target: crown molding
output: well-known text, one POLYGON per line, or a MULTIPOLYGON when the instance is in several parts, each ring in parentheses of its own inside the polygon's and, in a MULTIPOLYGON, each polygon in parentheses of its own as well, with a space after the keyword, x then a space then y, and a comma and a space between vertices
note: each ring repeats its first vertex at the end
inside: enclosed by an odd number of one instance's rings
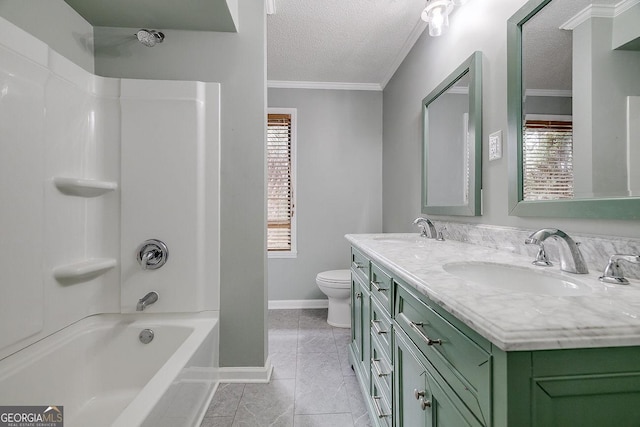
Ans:
POLYGON ((267 88, 307 89, 341 90, 353 90, 376 91, 382 91, 382 86, 377 83, 358 83, 336 82, 321 82, 299 81, 287 81, 267 80, 267 88))
POLYGON ((573 30, 581 24, 592 18, 613 18, 618 16, 628 10, 632 7, 640 3, 640 0, 624 0, 614 5, 603 5, 593 4, 587 7, 558 27, 563 30, 573 30))
POLYGON ((616 5, 615 16, 617 16, 625 12, 638 4, 640 4, 640 0, 624 0, 617 4, 616 5))

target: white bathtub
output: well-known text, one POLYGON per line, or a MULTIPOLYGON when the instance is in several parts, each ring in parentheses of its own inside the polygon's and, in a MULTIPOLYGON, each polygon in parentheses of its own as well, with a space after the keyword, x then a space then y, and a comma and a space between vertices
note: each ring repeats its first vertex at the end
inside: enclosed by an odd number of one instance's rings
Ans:
POLYGON ((129 427, 145 425, 193 426, 200 421, 217 385, 215 372, 218 362, 218 332, 216 311, 193 314, 126 314, 122 315, 108 314, 88 317, 0 361, 0 405, 60 405, 64 407, 64 427, 108 426, 129 427), (139 341, 140 332, 145 328, 153 329, 155 337, 148 345, 139 341))

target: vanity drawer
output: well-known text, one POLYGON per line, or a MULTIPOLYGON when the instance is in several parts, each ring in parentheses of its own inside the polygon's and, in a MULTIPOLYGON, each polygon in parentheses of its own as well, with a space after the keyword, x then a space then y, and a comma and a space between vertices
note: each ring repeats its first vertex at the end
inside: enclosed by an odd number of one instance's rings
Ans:
POLYGON ((393 281, 390 276, 374 263, 371 263, 370 278, 370 287, 371 295, 378 301, 388 314, 390 314, 392 310, 392 296, 393 281))
POLYGON ((369 290, 369 259, 359 251, 355 248, 351 247, 351 269, 352 273, 357 275, 363 282, 367 284, 367 290, 369 290))
POLYGON ((491 355, 479 346, 462 332, 436 312, 428 305, 411 294, 403 287, 398 285, 396 291, 395 322, 411 339, 428 360, 463 401, 476 415, 480 419, 490 419, 491 365, 491 355))
POLYGON ((390 357, 387 351, 383 349, 383 345, 375 336, 371 336, 371 377, 377 381, 381 390, 387 399, 391 401, 390 396, 391 396, 393 373, 393 366, 390 361, 390 357))
POLYGON ((392 427, 392 414, 390 400, 390 394, 386 395, 376 378, 372 379, 371 392, 371 397, 373 405, 375 421, 377 421, 377 425, 381 427, 392 427))
POLYGON ((371 335, 379 340, 383 346, 387 355, 391 355, 391 345, 392 325, 389 316, 381 306, 379 302, 372 298, 371 301, 371 315, 370 319, 371 335))

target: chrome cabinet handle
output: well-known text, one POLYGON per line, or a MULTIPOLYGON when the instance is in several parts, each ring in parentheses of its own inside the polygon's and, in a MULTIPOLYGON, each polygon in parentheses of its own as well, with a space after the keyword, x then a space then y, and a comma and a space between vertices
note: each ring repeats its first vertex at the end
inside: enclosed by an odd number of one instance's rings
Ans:
POLYGON ((372 281, 370 282, 372 287, 378 292, 385 292, 389 290, 389 288, 383 288, 378 286, 381 282, 372 281))
POLYGON ((378 365, 380 364, 380 359, 376 359, 372 358, 371 360, 371 364, 374 369, 376 376, 381 377, 388 376, 392 373, 390 372, 386 373, 382 371, 378 365))
POLYGON ((372 396, 376 413, 377 417, 381 419, 384 418, 389 417, 390 415, 383 412, 382 408, 380 407, 379 400, 382 398, 379 396, 372 396))
POLYGON ((430 400, 429 400, 422 398, 420 400, 420 406, 423 411, 427 408, 431 407, 431 403, 430 400))
POLYGON ((402 317, 404 321, 406 321, 413 330, 426 342, 428 346, 436 345, 442 345, 443 341, 440 339, 432 339, 427 336, 420 328, 420 326, 424 326, 424 322, 415 322, 410 320, 401 312, 398 317, 402 317))
POLYGON ((362 294, 363 293, 359 292, 355 294, 356 299, 360 299, 362 298, 362 294))
POLYGON ((364 269, 365 267, 365 265, 359 263, 355 261, 354 260, 354 264, 357 269, 364 269))
POLYGON ((371 322, 371 326, 378 335, 386 334, 389 332, 380 328, 379 323, 381 323, 381 321, 377 320, 372 320, 371 322))
POLYGON ((431 403, 429 399, 425 399, 426 394, 426 390, 422 390, 414 389, 414 395, 415 399, 419 401, 421 409, 424 411, 427 407, 431 407, 431 403))

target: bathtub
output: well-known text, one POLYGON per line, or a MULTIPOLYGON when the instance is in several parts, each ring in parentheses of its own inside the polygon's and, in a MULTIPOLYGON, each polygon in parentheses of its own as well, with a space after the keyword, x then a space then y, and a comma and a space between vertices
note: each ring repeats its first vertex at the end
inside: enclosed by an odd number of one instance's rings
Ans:
POLYGON ((143 426, 193 426, 200 422, 217 385, 216 374, 218 347, 217 311, 191 314, 103 314, 88 317, 1 360, 0 365, 0 405, 63 405, 65 427, 108 426, 126 427, 143 426), (140 341, 139 334, 143 329, 153 329, 154 339, 146 345, 140 341))

